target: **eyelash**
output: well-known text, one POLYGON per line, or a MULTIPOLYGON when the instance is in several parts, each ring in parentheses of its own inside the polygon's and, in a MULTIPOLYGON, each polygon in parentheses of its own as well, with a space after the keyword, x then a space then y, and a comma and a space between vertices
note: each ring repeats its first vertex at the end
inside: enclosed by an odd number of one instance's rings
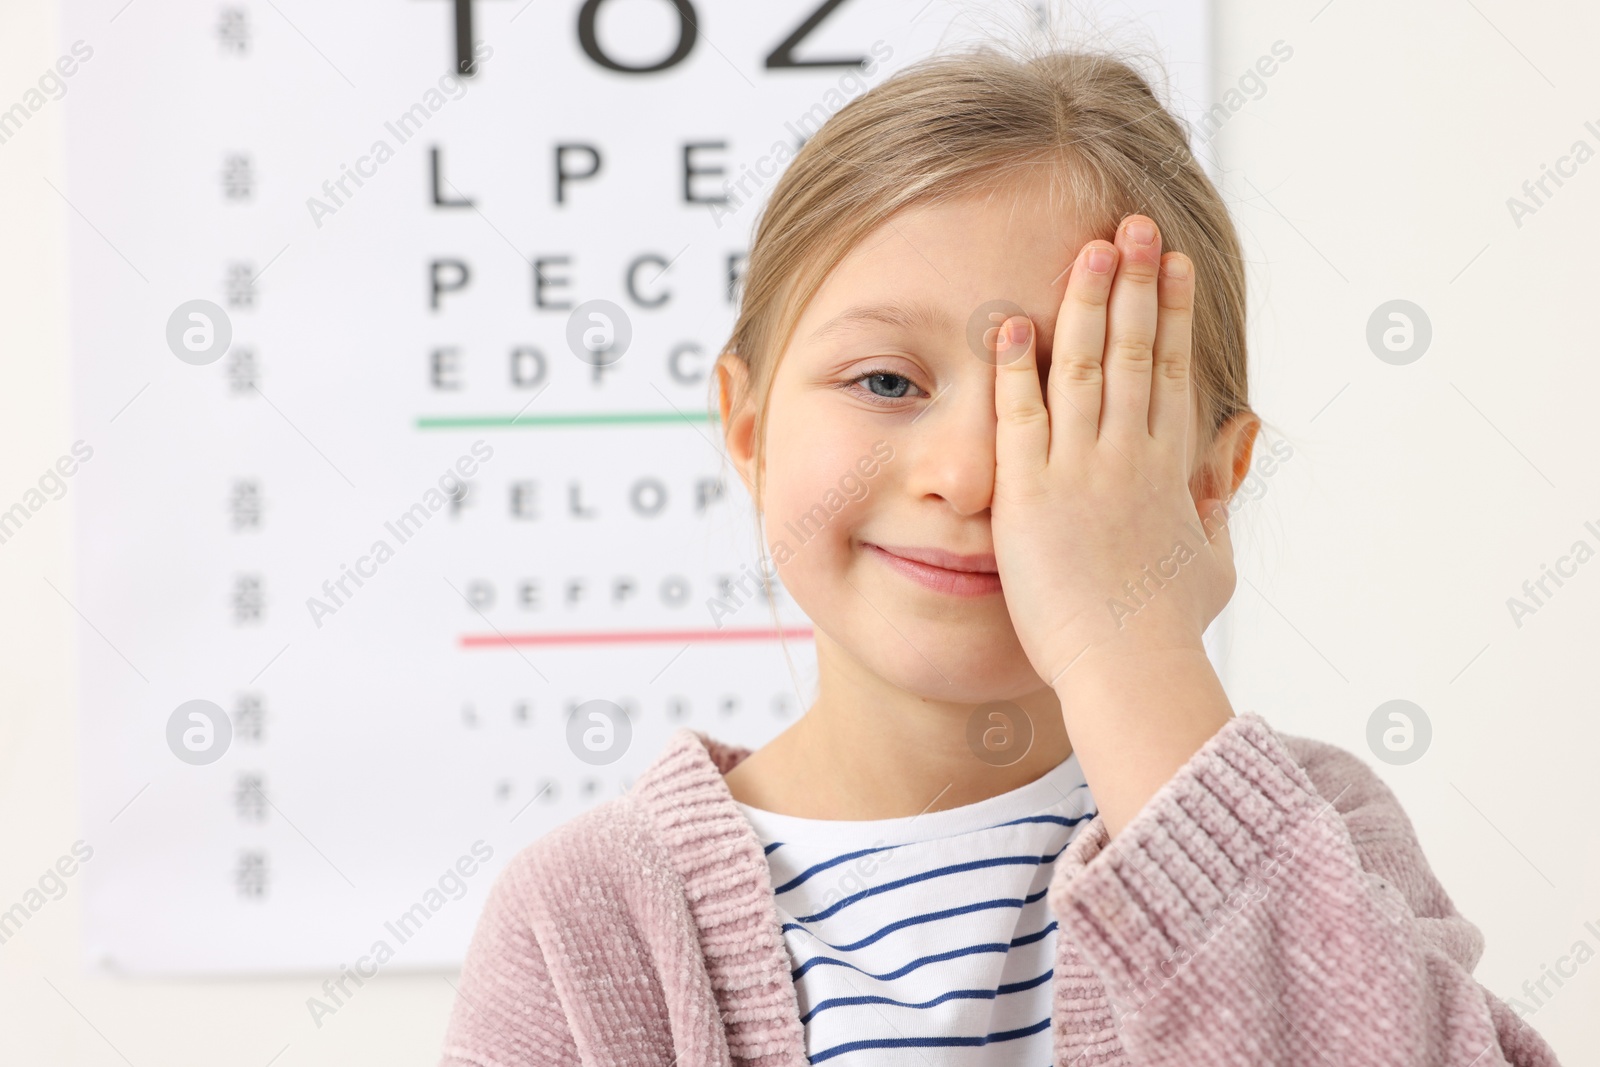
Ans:
MULTIPOLYGON (((853 386, 869 378, 877 377, 902 379, 914 388, 919 388, 908 376, 885 369, 864 371, 841 384, 845 387, 853 386)), ((885 397, 867 392, 850 390, 857 396, 879 406, 890 406, 912 398, 908 396, 896 397, 885 397)))

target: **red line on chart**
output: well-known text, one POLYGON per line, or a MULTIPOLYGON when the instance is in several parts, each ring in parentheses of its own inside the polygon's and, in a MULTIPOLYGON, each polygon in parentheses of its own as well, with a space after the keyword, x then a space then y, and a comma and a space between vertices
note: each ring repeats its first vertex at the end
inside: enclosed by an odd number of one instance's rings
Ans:
POLYGON ((815 632, 809 626, 782 629, 762 628, 691 630, 627 631, 502 634, 464 634, 458 639, 462 648, 477 648, 525 645, 591 645, 694 641, 775 640, 779 638, 812 638, 815 632))

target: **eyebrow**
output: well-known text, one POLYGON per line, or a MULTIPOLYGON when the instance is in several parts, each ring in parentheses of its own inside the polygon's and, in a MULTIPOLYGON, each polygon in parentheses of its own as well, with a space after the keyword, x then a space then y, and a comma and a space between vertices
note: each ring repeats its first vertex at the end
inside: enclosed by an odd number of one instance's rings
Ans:
POLYGON ((944 310, 933 305, 918 301, 902 302, 891 301, 877 304, 854 306, 834 317, 810 335, 807 343, 813 343, 828 335, 872 324, 885 325, 909 330, 922 329, 930 332, 949 331, 955 327, 955 322, 944 310))

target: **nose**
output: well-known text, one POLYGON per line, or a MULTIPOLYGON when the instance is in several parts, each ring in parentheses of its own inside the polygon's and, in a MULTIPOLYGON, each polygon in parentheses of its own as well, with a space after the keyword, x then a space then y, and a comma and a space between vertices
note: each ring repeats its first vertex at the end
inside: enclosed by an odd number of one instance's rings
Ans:
POLYGON ((905 486, 915 497, 941 500, 962 516, 979 514, 990 507, 994 488, 996 419, 992 370, 986 378, 975 375, 950 383, 911 425, 905 448, 910 452, 905 486))

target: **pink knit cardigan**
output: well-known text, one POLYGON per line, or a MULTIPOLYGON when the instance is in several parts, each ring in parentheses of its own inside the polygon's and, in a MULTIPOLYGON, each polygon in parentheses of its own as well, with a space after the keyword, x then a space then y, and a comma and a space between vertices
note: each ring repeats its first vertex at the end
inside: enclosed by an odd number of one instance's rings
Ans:
MULTIPOLYGON (((1111 841, 1099 816, 1090 821, 1057 860, 1046 898, 1058 924, 1051 1030, 1057 1067, 1117 1065, 1555 1065, 1549 1044, 1470 975, 1484 947, 1481 932, 1457 912, 1424 858, 1410 821, 1382 781, 1356 756, 1327 743, 1277 733, 1253 712, 1232 717, 1111 841)), ((522 849, 496 878, 468 950, 443 1050, 441 1067, 601 1066, 606 1067, 799 1067, 807 1063, 800 1015, 762 846, 721 777, 750 752, 682 726, 624 795, 603 802, 522 849)))

